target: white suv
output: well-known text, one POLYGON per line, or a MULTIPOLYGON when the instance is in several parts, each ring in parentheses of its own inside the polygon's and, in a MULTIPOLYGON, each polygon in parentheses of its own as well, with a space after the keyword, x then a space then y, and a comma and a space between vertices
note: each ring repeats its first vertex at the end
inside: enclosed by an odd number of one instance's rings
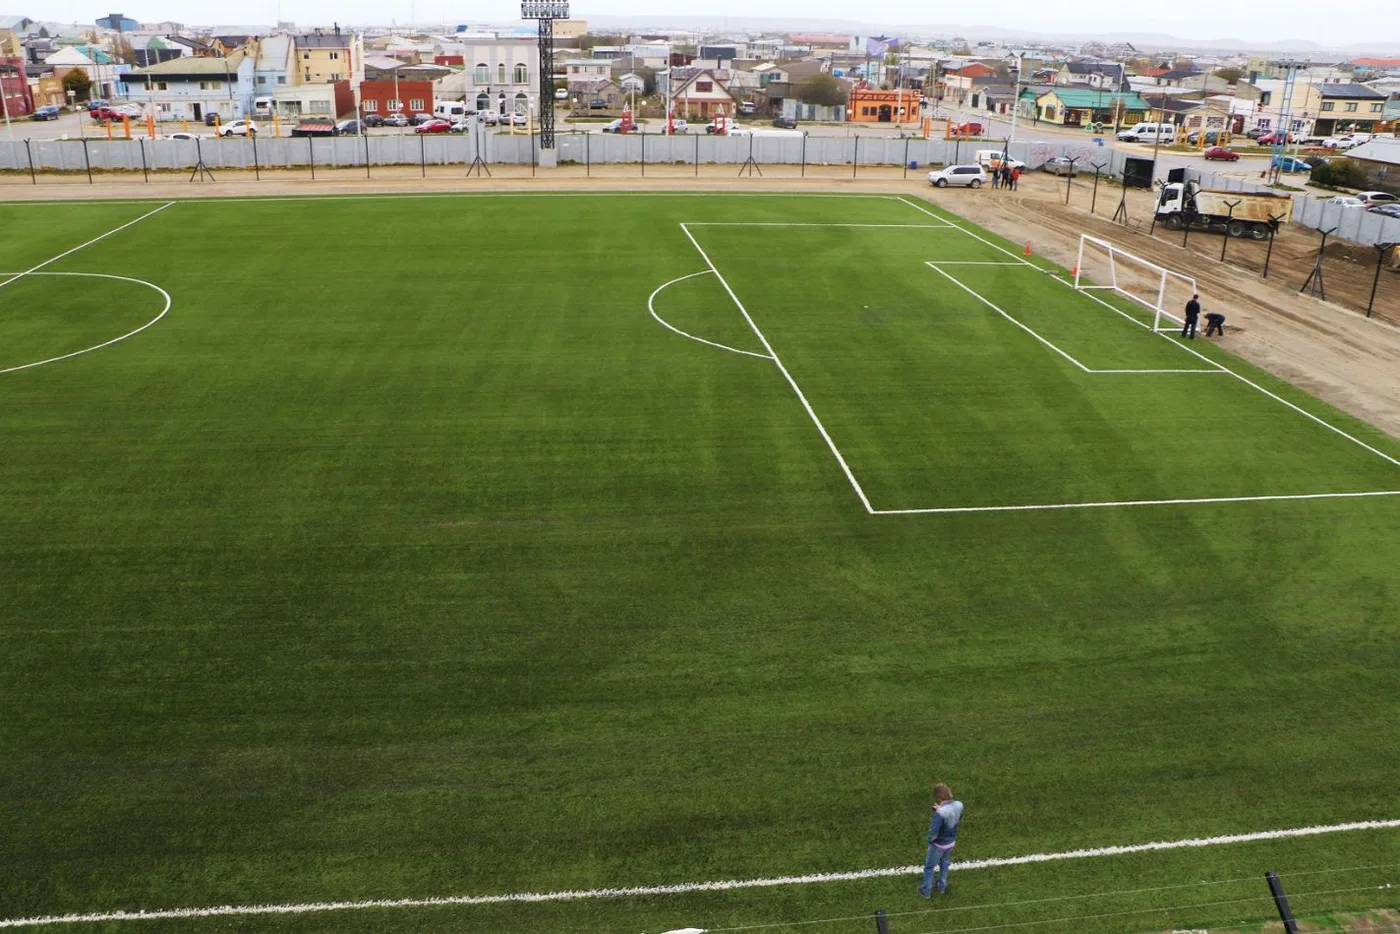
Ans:
POLYGON ((960 186, 978 188, 989 179, 980 165, 972 164, 948 166, 940 170, 931 171, 928 175, 928 180, 932 186, 942 188, 952 186, 960 186))
POLYGON ((242 136, 246 135, 253 136, 257 134, 257 126, 244 119, 237 119, 221 126, 218 132, 221 137, 242 136))

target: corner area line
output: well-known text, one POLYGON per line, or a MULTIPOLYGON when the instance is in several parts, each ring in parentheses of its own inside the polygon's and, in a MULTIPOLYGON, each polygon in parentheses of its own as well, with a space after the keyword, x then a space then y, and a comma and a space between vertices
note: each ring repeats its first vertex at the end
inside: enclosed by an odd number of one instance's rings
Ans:
POLYGON ((153 210, 86 242, 57 255, 23 272, 15 274, 8 279, 0 283, 0 289, 65 257, 94 244, 112 235, 130 227, 174 205, 176 201, 170 201, 158 207, 153 210))
POLYGON ((744 317, 784 377, 788 382, 829 448, 867 512, 873 514, 874 510, 867 496, 855 477, 852 471, 797 383, 785 366, 727 281, 698 242, 685 223, 680 223, 681 229, 704 260, 744 317))
MULTIPOLYGON (((817 884, 906 876, 922 872, 922 866, 916 865, 759 878, 566 891, 342 901, 101 912, 0 919, 0 929, 62 925, 197 918, 269 915, 286 915, 355 910, 546 903, 625 898, 817 884)), ((1374 820, 1185 839, 961 861, 953 864, 954 870, 967 871, 1072 860, 1289 839, 1337 833, 1400 828, 1400 819, 1374 820)))
POLYGON ((698 276, 713 274, 714 269, 708 269, 675 278, 664 283, 652 292, 647 301, 648 312, 659 323, 676 334, 713 347, 739 354, 765 359, 774 359, 768 355, 732 347, 724 344, 708 340, 688 333, 672 325, 658 315, 654 308, 654 299, 664 290, 672 285, 698 276))
POLYGON ((1152 506, 1303 500, 1348 499, 1400 496, 1400 490, 1301 494, 1288 494, 1146 500, 1010 505, 939 507, 881 510, 873 510, 871 515, 908 515, 1037 511, 1152 506))

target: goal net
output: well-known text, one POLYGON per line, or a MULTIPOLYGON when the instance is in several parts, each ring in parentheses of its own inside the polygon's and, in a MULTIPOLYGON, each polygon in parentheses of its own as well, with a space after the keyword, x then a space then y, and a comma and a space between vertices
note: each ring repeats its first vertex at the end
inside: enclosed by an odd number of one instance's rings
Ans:
POLYGON ((1181 328, 1184 322, 1184 306, 1197 292, 1197 283, 1193 277, 1168 269, 1137 256, 1105 240, 1088 235, 1081 235, 1074 275, 1074 286, 1077 290, 1103 292, 1103 298, 1115 307, 1156 331, 1168 331, 1181 328))

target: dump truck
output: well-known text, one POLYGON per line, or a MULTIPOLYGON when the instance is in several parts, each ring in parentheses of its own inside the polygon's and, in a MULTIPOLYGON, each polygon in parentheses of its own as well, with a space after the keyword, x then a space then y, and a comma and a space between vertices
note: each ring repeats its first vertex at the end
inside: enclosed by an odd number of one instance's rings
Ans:
POLYGON ((1265 240, 1282 225, 1290 220, 1293 206, 1291 197, 1283 195, 1203 189, 1194 181, 1168 183, 1160 190, 1156 207, 1156 222, 1170 230, 1180 230, 1186 227, 1224 233, 1232 237, 1248 236, 1256 240, 1265 240))

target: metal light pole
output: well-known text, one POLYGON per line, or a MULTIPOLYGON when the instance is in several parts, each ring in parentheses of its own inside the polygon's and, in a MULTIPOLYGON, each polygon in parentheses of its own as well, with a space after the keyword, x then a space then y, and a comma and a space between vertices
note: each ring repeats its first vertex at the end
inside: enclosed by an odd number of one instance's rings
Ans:
MULTIPOLYGON (((4 85, 2 76, 0 78, 0 107, 3 107, 3 114, 8 135, 11 142, 14 142, 14 132, 8 105, 8 92, 4 85)), ((23 72, 19 72, 21 76, 21 80, 28 80, 23 77, 23 72)))
POLYGON ((1024 53, 1012 53, 1016 61, 1016 80, 1013 92, 1013 104, 1010 137, 1011 142, 1015 140, 1018 120, 1020 86, 1022 79, 1022 60, 1024 53))

